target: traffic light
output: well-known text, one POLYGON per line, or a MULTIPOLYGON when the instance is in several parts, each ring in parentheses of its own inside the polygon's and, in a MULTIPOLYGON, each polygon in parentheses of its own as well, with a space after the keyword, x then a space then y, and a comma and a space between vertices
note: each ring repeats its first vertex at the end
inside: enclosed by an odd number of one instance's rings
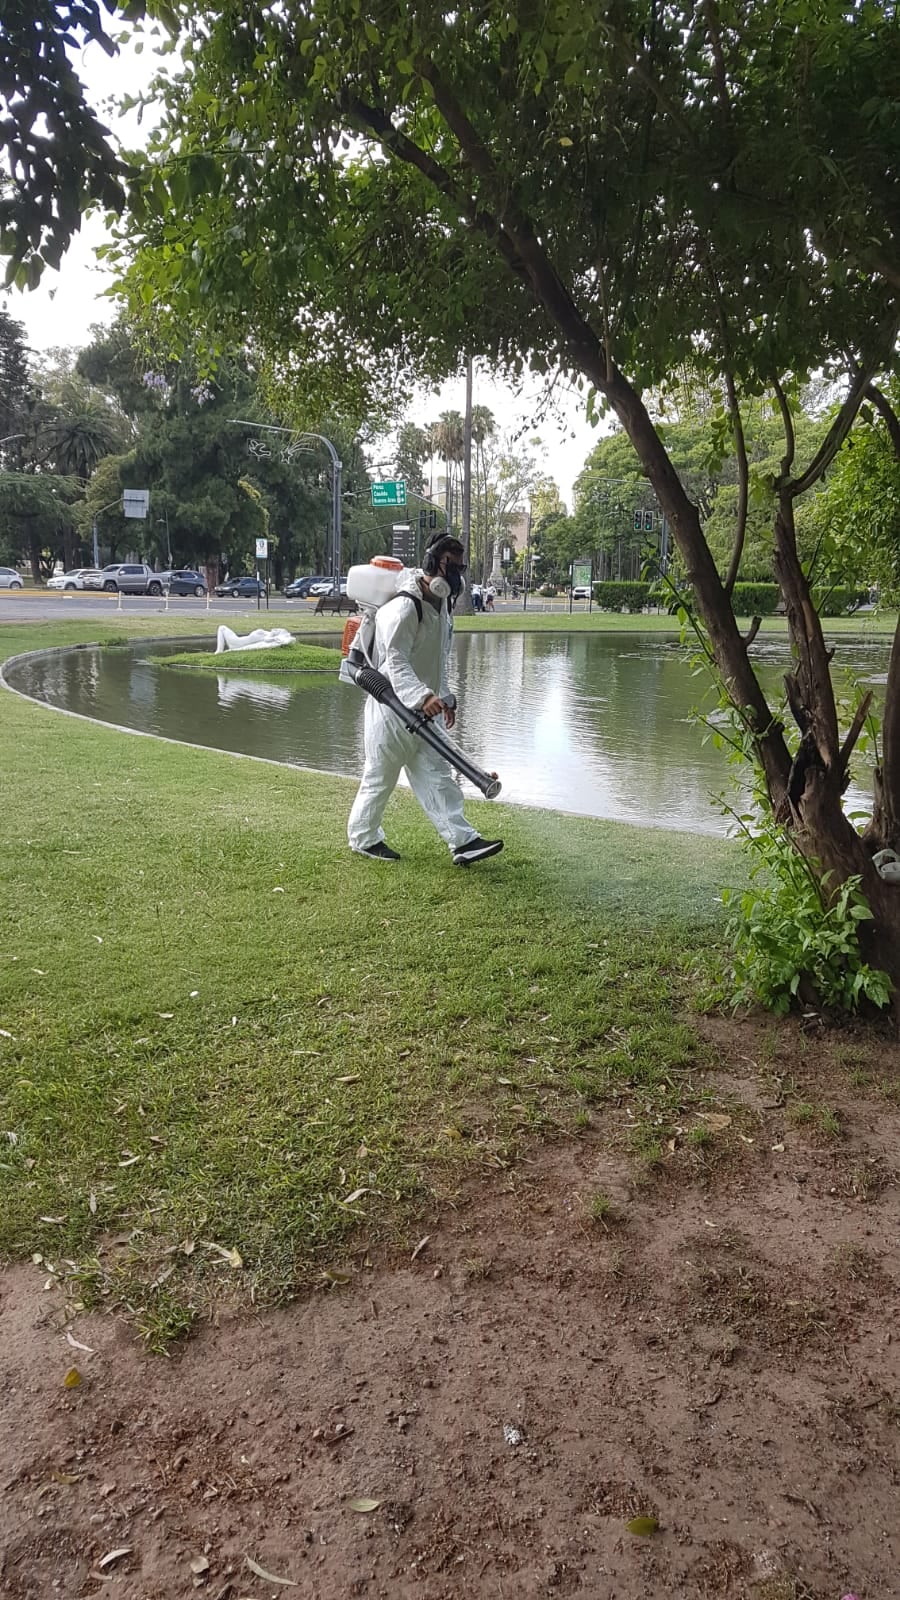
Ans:
POLYGON ((643 515, 643 531, 649 533, 653 531, 654 525, 654 513, 651 511, 645 511, 643 515))
POLYGON ((641 532, 643 527, 643 512, 639 509, 635 509, 633 515, 633 528, 635 532, 641 532))
POLYGON ((419 511, 418 518, 418 524, 420 532, 424 532, 426 530, 427 520, 427 513, 424 508, 419 511))
POLYGON ((431 509, 429 512, 429 529, 435 529, 437 525, 437 513, 435 509, 431 509))

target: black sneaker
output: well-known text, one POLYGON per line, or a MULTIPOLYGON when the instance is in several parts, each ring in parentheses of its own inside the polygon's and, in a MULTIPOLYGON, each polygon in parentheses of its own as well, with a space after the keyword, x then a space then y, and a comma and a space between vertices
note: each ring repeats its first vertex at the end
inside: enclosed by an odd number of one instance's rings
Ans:
POLYGON ((499 853, 503 847, 503 840, 489 841, 477 836, 458 848, 453 853, 453 864, 460 866, 465 866, 499 853))
POLYGON ((385 861, 397 861, 401 859, 400 855, 392 849, 384 841, 380 841, 355 852, 373 859, 385 861))

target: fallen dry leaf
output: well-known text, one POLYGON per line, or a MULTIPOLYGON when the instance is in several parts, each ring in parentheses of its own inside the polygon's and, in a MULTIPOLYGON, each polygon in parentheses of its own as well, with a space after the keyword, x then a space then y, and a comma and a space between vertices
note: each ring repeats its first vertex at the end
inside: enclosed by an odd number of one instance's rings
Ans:
POLYGON ((206 1248, 213 1251, 223 1258, 233 1269, 240 1269, 243 1265, 242 1257, 236 1248, 229 1249, 209 1241, 203 1241, 206 1248))
POLYGON ((275 1575, 267 1571, 247 1555, 245 1559, 248 1566, 253 1573, 267 1582, 279 1585, 297 1587, 296 1581, 291 1579, 275 1575))
POLYGON ((415 1247, 409 1260, 414 1261, 426 1247, 430 1241, 430 1236, 424 1236, 415 1247))
POLYGON ((66 1335, 67 1342, 74 1348, 90 1354, 96 1353, 94 1349, 75 1339, 71 1333, 67 1330, 66 1335))
POLYGON ((702 1112, 698 1114, 711 1130, 715 1131, 719 1131, 723 1130, 731 1125, 732 1120, 731 1116, 723 1113, 709 1112, 702 1112))
POLYGON ((65 1387, 71 1389, 80 1386, 82 1382, 81 1374, 77 1368, 72 1367, 65 1374, 63 1381, 65 1387))
POLYGON ((133 1547, 121 1547, 108 1552, 98 1561, 97 1565, 99 1569, 111 1566, 124 1557, 132 1552, 133 1547))
POLYGON ((370 1513, 377 1509, 381 1504, 380 1500, 367 1497, 359 1497, 352 1500, 348 1503, 348 1507, 353 1511, 359 1513, 370 1513))

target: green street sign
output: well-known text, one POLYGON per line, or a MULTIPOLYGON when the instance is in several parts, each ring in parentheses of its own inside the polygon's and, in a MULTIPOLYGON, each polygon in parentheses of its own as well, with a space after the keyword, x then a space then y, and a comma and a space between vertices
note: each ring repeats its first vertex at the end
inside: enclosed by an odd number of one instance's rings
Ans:
POLYGON ((572 570, 572 587, 587 587, 591 585, 592 579, 592 564, 590 560, 573 561, 572 570))
POLYGON ((371 483, 371 503, 374 508, 379 508, 406 505, 406 480, 388 480, 371 483))

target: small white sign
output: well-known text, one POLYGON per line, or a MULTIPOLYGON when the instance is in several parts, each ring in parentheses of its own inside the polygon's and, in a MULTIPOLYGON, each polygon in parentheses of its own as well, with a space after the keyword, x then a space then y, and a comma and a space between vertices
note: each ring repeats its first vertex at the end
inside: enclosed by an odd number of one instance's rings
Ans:
POLYGON ((256 555, 257 559, 268 559, 268 538, 256 538, 256 555))
POLYGON ((144 520, 148 515, 150 492, 146 489, 124 489, 122 497, 122 511, 125 518, 144 520))

